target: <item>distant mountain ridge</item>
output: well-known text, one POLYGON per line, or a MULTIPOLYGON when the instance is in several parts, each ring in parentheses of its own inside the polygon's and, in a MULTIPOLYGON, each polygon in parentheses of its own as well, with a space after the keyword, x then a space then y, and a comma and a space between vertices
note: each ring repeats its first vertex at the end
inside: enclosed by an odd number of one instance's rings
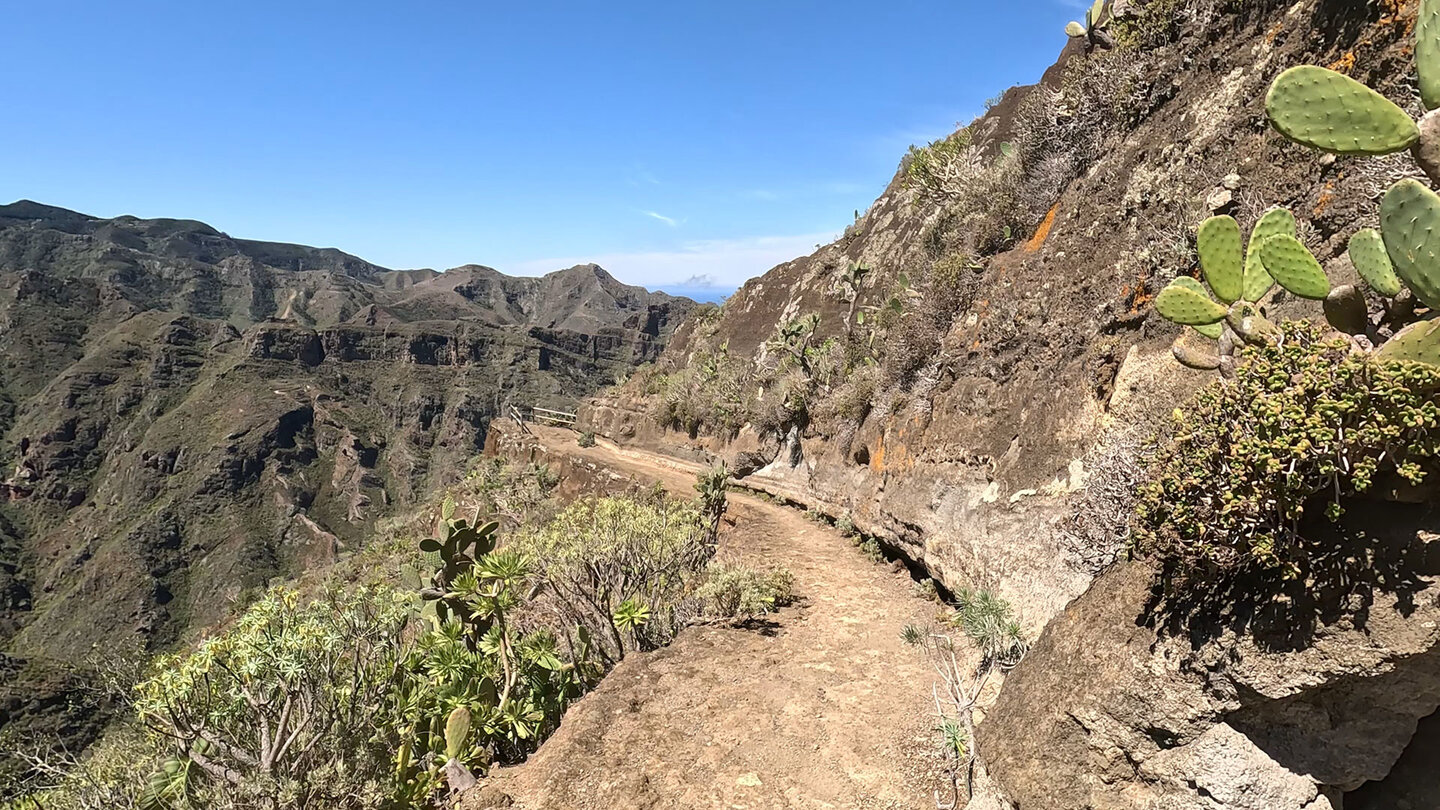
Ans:
POLYGON ((537 278, 516 278, 476 265, 441 271, 387 269, 336 249, 236 239, 200 221, 96 217, 23 200, 0 208, 0 671, 15 672, 21 695, 0 694, 0 735, 58 728, 83 736, 85 717, 66 715, 53 676, 26 678, 41 663, 84 663, 95 645, 160 648, 227 613, 233 600, 269 579, 326 563, 364 541, 377 518, 464 474, 466 461, 480 450, 489 421, 509 403, 567 407, 658 354, 693 301, 622 284, 596 265, 581 265, 537 278))

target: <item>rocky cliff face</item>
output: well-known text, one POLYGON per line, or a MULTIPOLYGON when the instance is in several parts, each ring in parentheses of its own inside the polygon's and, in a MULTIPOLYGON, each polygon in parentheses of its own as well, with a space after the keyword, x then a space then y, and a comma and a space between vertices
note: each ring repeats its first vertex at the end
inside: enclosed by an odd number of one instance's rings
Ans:
MULTIPOLYGON (((1434 806, 1434 785, 1395 804, 1365 797, 1364 781, 1398 785, 1410 762, 1433 754, 1401 751, 1435 706, 1434 626, 1427 598, 1380 583, 1363 606, 1332 604, 1301 646, 1267 647, 1248 626, 1198 640, 1145 628, 1149 572, 1125 566, 1093 580, 1119 557, 1146 441, 1207 376, 1179 368, 1168 355, 1178 330, 1155 315, 1149 302, 1171 278, 1194 271, 1193 228, 1211 213, 1231 213, 1246 227, 1271 205, 1289 206, 1301 221, 1301 236, 1339 283, 1357 283, 1344 246, 1357 229, 1375 226, 1378 194, 1414 167, 1408 157, 1336 159, 1290 144, 1268 127, 1263 98, 1273 77, 1294 64, 1326 64, 1419 111, 1409 73, 1415 0, 1184 3, 1139 0, 1115 3, 1117 49, 1088 51, 1074 40, 1037 86, 1011 89, 988 114, 957 136, 969 171, 948 201, 921 194, 908 161, 875 204, 841 240, 750 281, 712 322, 685 324, 659 366, 676 371, 723 348, 758 367, 775 361, 778 329, 807 313, 819 314, 818 337, 857 343, 854 312, 883 312, 906 276, 918 291, 876 336, 879 378, 848 420, 822 419, 823 406, 783 424, 674 432, 656 425, 661 396, 642 379, 590 401, 581 420, 613 438, 687 456, 724 458, 754 485, 835 516, 846 515, 949 585, 990 587, 1017 605, 1031 633, 1049 627, 982 727, 980 751, 993 768, 992 807, 1273 807, 1434 806), (847 279, 858 265, 872 268, 854 304, 847 279), (943 319, 915 300, 948 295, 943 319)), ((1263 302, 1271 317, 1316 316, 1316 307, 1279 292, 1263 302)), ((1435 528, 1421 521, 1409 540, 1426 548, 1435 528)), ((820 400, 855 388, 844 379, 820 388, 820 400)))
POLYGON ((1440 807, 1440 786, 1434 774, 1436 710, 1440 705, 1440 601, 1433 579, 1440 573, 1439 525, 1431 508, 1375 503, 1356 510, 1351 528, 1369 527, 1373 533, 1351 553, 1366 563, 1333 582, 1316 584, 1306 599, 1273 604, 1219 624, 1191 625, 1177 632, 1151 602, 1153 572, 1144 565, 1124 563, 1107 572, 1050 624, 1033 650, 1008 679, 978 736, 987 767, 1004 800, 990 806, 1029 808, 1236 808, 1273 810, 1440 807))
MULTIPOLYGON (((338 251, 233 239, 199 222, 96 218, 23 201, 0 209, 0 359, 0 645, 16 672, 90 660, 97 650, 160 647, 228 614, 235 602, 273 577, 329 562, 362 541, 377 517, 458 476, 483 443, 489 421, 508 403, 567 408, 602 384, 657 355, 692 302, 622 285, 597 266, 581 266, 539 278, 513 278, 473 265, 446 272, 386 270, 338 251)), ((16 714, 45 703, 60 678, 32 679, 42 694, 29 695, 18 677, 5 696, 16 714)))

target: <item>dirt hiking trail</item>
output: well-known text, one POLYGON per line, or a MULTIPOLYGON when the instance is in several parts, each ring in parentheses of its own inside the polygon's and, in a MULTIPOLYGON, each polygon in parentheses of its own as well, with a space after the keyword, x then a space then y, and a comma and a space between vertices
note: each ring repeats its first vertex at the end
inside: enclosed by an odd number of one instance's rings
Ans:
MULTIPOLYGON (((525 764, 497 771, 462 807, 510 806, 532 810, 621 810, 652 808, 804 808, 934 808, 933 790, 949 783, 938 776, 930 665, 899 639, 903 625, 934 618, 937 606, 914 595, 909 575, 890 565, 871 561, 838 531, 808 519, 796 510, 732 491, 718 558, 761 568, 783 566, 794 574, 799 603, 748 627, 710 625, 688 628, 667 648, 626 658, 594 691, 569 709, 558 732, 525 764), (513 798, 513 805, 493 803, 501 791, 513 798)), ((691 497, 697 465, 608 444, 581 449, 570 431, 539 429, 535 432, 550 452, 577 457, 643 481, 659 481, 678 496, 691 497)))

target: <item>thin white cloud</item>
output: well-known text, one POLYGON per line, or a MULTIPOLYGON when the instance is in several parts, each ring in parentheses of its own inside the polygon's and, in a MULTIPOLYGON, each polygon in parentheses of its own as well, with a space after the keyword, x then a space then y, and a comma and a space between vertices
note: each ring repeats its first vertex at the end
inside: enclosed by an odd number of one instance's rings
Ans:
POLYGON ((650 185, 657 186, 662 184, 658 177, 648 170, 642 167, 637 169, 626 181, 631 187, 639 187, 643 185, 650 185))
POLYGON ((818 246, 836 239, 836 233, 813 233, 793 236, 768 236, 737 239, 703 240, 689 242, 669 250, 604 254, 591 256, 549 258, 522 262, 500 268, 504 272, 521 275, 539 275, 579 264, 592 262, 600 265, 623 281, 653 289, 663 286, 682 286, 698 278, 707 278, 711 286, 719 288, 734 288, 780 264, 812 253, 818 246))
POLYGON ((647 216, 657 220, 672 228, 677 227, 680 223, 675 219, 661 214, 657 212, 647 210, 642 212, 647 216))

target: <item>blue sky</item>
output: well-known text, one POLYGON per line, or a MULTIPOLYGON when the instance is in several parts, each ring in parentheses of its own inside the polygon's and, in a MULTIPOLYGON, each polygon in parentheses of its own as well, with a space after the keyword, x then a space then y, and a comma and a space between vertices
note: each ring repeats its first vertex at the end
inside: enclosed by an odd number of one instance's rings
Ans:
POLYGON ((1063 24, 1077 14, 1075 0, 970 0, 641 2, 314 2, 91 2, 14 3, 0 32, 8 81, 0 113, 0 198, 27 198, 99 215, 199 218, 235 236, 338 247, 385 266, 445 268, 475 262, 518 274, 538 274, 582 261, 599 261, 624 281, 658 287, 712 285, 724 290, 831 239, 883 190, 909 143, 932 140, 981 112, 985 100, 1013 84, 1034 82, 1064 46, 1063 24))

